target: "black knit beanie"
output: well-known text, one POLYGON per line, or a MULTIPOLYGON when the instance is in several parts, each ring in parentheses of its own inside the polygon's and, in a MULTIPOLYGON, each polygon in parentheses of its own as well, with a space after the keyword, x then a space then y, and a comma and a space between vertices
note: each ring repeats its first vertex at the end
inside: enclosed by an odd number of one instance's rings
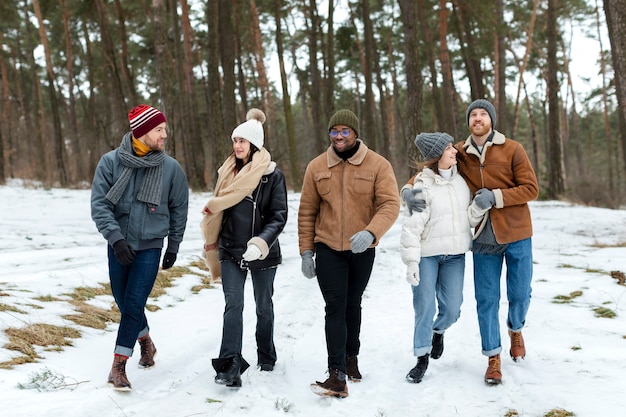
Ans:
POLYGON ((477 99, 470 104, 467 109, 466 114, 466 122, 469 126, 469 118, 471 111, 477 108, 481 108, 487 111, 491 119, 492 124, 492 128, 495 129, 496 125, 496 111, 494 106, 488 101, 484 99, 477 99))

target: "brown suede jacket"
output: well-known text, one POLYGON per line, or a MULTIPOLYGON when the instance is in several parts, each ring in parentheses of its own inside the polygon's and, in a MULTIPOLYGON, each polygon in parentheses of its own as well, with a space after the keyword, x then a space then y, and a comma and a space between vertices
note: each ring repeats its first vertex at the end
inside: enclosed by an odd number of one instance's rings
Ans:
MULTIPOLYGON (((514 242, 531 237, 533 233, 530 210, 527 203, 537 198, 539 189, 537 179, 531 163, 521 144, 494 130, 494 136, 491 141, 485 143, 482 154, 473 146, 471 136, 464 141, 456 143, 458 165, 459 171, 466 181, 472 194, 483 187, 493 191, 496 204, 489 211, 495 236, 498 243, 503 244, 514 242)), ((481 230, 484 222, 477 226, 477 231, 481 230)), ((414 177, 409 180, 409 184, 413 185, 414 177)))
POLYGON ((350 237, 362 230, 367 230, 376 236, 372 246, 376 246, 381 238, 394 223, 399 215, 400 205, 398 186, 391 164, 383 157, 371 150, 359 139, 360 145, 357 153, 346 161, 342 160, 331 147, 324 153, 312 160, 308 165, 305 173, 298 213, 299 250, 301 254, 307 250, 315 251, 314 242, 320 242, 337 251, 350 250, 350 237))
POLYGON ((527 203, 537 198, 539 189, 537 179, 531 163, 521 144, 511 139, 506 138, 502 133, 494 130, 494 136, 491 142, 486 142, 482 154, 478 153, 477 149, 471 145, 471 135, 467 140, 456 145, 461 156, 457 156, 459 163, 459 168, 473 194, 480 188, 490 189, 495 195, 495 206, 489 211, 495 236, 498 243, 505 244, 531 237, 533 232, 530 210, 527 203))

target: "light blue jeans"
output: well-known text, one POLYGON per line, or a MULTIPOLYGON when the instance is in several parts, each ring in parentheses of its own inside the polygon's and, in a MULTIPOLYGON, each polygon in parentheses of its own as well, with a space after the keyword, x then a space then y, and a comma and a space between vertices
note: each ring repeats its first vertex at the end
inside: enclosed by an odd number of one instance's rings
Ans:
POLYGON ((508 306, 507 326, 509 330, 518 331, 522 329, 524 325, 531 298, 531 286, 533 266, 532 255, 532 242, 530 237, 516 242, 510 243, 503 254, 495 255, 473 254, 474 266, 474 281, 475 293, 482 348, 482 353, 487 356, 492 356, 500 353, 502 349, 499 321, 499 310, 503 261, 506 261, 506 279, 508 306))
POLYGON ((463 299, 463 292, 465 261, 465 253, 456 255, 440 255, 420 258, 420 281, 418 286, 412 286, 413 298, 413 305, 415 317, 414 338, 414 355, 418 357, 430 353, 432 346, 432 340, 433 332, 442 333, 458 320, 463 299))

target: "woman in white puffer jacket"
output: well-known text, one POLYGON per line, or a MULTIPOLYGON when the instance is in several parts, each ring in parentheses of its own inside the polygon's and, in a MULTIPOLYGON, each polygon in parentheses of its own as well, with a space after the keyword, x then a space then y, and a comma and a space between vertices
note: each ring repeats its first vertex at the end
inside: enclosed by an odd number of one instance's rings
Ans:
POLYGON ((415 178, 413 188, 408 185, 403 188, 403 192, 421 192, 426 205, 421 212, 405 213, 401 236, 401 257, 407 268, 406 279, 412 286, 415 319, 414 336, 414 355, 418 358, 416 366, 406 375, 408 382, 420 383, 428 366, 429 356, 437 360, 443 354, 443 333, 459 319, 463 295, 465 255, 471 248, 472 228, 480 223, 486 210, 479 208, 472 200, 468 186, 457 170, 456 150, 451 136, 445 133, 436 132, 418 134, 414 142, 424 157, 425 167, 415 178))

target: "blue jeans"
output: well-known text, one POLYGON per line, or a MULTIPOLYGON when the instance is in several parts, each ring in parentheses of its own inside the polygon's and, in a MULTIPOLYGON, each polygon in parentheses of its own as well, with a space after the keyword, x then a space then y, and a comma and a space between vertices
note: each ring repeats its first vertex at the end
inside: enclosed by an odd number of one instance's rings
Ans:
POLYGON ((325 332, 327 348, 329 369, 335 369, 346 372, 346 356, 357 356, 360 350, 361 308, 362 296, 369 281, 375 256, 375 248, 369 248, 364 253, 355 254, 350 251, 336 251, 324 244, 316 243, 316 270, 319 286, 325 302, 325 332))
POLYGON ((501 339, 499 323, 500 287, 503 263, 505 260, 507 265, 506 277, 508 308, 507 326, 509 330, 518 331, 522 329, 524 325, 531 298, 531 285, 533 266, 531 237, 510 244, 503 254, 495 255, 473 254, 474 266, 474 284, 483 355, 492 356, 501 353, 501 339))
POLYGON ((136 257, 130 266, 124 266, 116 259, 112 247, 108 245, 109 274, 112 293, 121 313, 121 318, 118 330, 114 353, 131 357, 136 340, 149 332, 149 328, 145 313, 146 302, 155 282, 158 271, 161 253, 161 249, 150 249, 138 251, 136 257))
POLYGON ((432 346, 432 338, 433 332, 442 333, 458 320, 463 299, 464 272, 465 266, 465 253, 456 255, 440 255, 420 258, 420 281, 418 286, 412 286, 413 298, 413 305, 415 317, 414 338, 414 355, 418 357, 430 353, 432 346))
MULTIPOLYGON (((221 261, 222 285, 225 301, 225 309, 223 317, 223 326, 222 339, 219 358, 228 358, 241 355, 242 349, 243 325, 244 293, 245 282, 248 270, 242 270, 235 261, 221 261)), ((266 269, 256 270, 250 270, 256 306, 256 314, 257 318, 256 329, 257 355, 258 364, 275 364, 277 357, 273 339, 274 321, 274 314, 272 297, 274 290, 273 284, 276 272, 276 267, 266 269)))

